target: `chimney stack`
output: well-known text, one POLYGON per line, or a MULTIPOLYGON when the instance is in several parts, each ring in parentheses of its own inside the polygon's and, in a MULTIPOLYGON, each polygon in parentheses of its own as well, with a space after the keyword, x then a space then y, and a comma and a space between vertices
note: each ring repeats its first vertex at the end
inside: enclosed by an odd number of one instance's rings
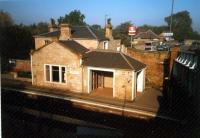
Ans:
POLYGON ((55 21, 52 17, 48 27, 49 28, 49 32, 53 32, 58 30, 56 23, 55 25, 55 21))
POLYGON ((60 35, 59 40, 67 40, 71 38, 71 28, 69 24, 64 24, 64 23, 60 25, 60 35))
POLYGON ((49 27, 49 32, 53 32, 58 30, 57 26, 55 25, 53 25, 49 24, 48 29, 49 27))
POLYGON ((111 19, 110 17, 107 21, 105 33, 105 37, 111 40, 113 39, 112 32, 112 28, 111 19))

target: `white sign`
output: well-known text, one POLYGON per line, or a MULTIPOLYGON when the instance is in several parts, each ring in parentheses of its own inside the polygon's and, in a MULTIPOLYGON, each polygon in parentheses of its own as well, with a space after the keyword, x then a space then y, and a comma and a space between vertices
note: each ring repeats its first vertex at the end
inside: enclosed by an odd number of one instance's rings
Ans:
POLYGON ((164 38, 165 37, 169 37, 173 36, 173 33, 163 33, 164 38))
POLYGON ((128 35, 135 35, 136 33, 136 27, 134 26, 129 26, 128 35))

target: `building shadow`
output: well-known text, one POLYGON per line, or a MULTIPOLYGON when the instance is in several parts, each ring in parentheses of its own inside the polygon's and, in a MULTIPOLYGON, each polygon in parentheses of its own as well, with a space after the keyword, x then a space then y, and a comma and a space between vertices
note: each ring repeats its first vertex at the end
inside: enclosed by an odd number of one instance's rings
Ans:
MULTIPOLYGON (((163 88, 163 95, 157 98, 160 105, 159 110, 158 108, 157 116, 163 115, 163 111, 166 111, 166 114, 169 119, 169 123, 172 118, 171 122, 175 122, 176 123, 168 126, 174 129, 169 133, 173 132, 175 134, 171 135, 174 137, 178 136, 179 137, 200 137, 200 82, 200 75, 199 62, 198 60, 197 67, 197 68, 193 70, 194 69, 189 68, 185 65, 174 60, 173 66, 171 72, 165 68, 168 68, 168 63, 164 64, 164 74, 165 73, 169 75, 164 75, 163 88)), ((192 56, 187 56, 191 58, 192 60, 192 56)), ((185 62, 189 63, 186 59, 185 62)), ((179 55, 177 56, 180 56, 180 52, 179 55)))
MULTIPOLYGON (((130 117, 120 115, 116 115, 109 113, 104 113, 96 111, 88 110, 82 108, 74 105, 72 102, 64 100, 53 98, 28 94, 23 94, 15 91, 11 92, 3 92, 1 97, 2 103, 2 110, 5 112, 9 112, 11 117, 11 123, 3 120, 2 124, 3 136, 13 136, 18 137, 22 136, 41 137, 60 137, 67 136, 68 133, 74 133, 73 137, 77 137, 77 126, 81 126, 83 125, 76 122, 84 121, 87 124, 97 124, 92 128, 100 127, 104 129, 112 130, 114 136, 114 132, 118 132, 123 135, 117 137, 126 137, 130 138, 135 137, 196 137, 200 136, 199 119, 199 107, 200 96, 198 92, 197 95, 188 98, 188 92, 186 87, 183 87, 177 79, 177 78, 170 74, 168 60, 164 64, 164 72, 163 95, 157 97, 159 104, 159 108, 156 117, 151 119, 132 118, 130 117), (12 111, 8 110, 7 105, 14 107, 19 107, 17 111, 12 111), (29 116, 23 112, 32 112, 33 116, 29 116), (55 120, 55 115, 59 115, 60 120, 55 120), (21 121, 19 123, 15 123, 17 119, 21 121), (162 115, 166 118, 161 118, 162 115), (171 77, 167 76, 171 75, 171 77)), ((12 88, 17 87, 23 90, 26 86, 22 84, 14 87, 12 84, 12 88)), ((1 118, 6 118, 4 113, 1 118)), ((198 76, 196 81, 200 82, 198 80, 198 76)), ((96 136, 101 135, 97 133, 96 136)), ((85 135, 84 135, 86 137, 90 137, 85 135)))

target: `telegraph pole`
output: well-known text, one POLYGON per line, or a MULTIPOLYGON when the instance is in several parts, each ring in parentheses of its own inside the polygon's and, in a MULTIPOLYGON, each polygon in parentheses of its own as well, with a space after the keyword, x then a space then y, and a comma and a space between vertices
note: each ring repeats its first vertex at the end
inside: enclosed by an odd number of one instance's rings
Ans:
POLYGON ((172 31, 172 26, 173 14, 174 4, 174 0, 172 0, 171 15, 170 24, 170 34, 172 31))
MULTIPOLYGON (((171 84, 171 77, 170 79, 170 83, 169 81, 170 85, 168 84, 167 88, 168 86, 169 88, 168 87, 169 97, 169 109, 171 112, 172 108, 172 103, 173 105, 172 101, 173 103, 172 98, 173 98, 172 91, 173 90, 171 84)), ((170 33, 172 33, 172 26, 173 16, 174 4, 174 0, 172 0, 171 14, 170 25, 170 33)), ((171 37, 173 36, 169 37, 171 41, 171 37)))

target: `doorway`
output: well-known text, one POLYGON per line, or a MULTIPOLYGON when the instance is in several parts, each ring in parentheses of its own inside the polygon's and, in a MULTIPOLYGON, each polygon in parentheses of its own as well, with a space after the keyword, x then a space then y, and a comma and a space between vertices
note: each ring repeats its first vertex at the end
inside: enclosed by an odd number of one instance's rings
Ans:
POLYGON ((102 97, 114 97, 114 71, 110 70, 100 69, 92 68, 94 69, 89 69, 89 87, 88 92, 92 94, 90 95, 94 95, 102 97))

